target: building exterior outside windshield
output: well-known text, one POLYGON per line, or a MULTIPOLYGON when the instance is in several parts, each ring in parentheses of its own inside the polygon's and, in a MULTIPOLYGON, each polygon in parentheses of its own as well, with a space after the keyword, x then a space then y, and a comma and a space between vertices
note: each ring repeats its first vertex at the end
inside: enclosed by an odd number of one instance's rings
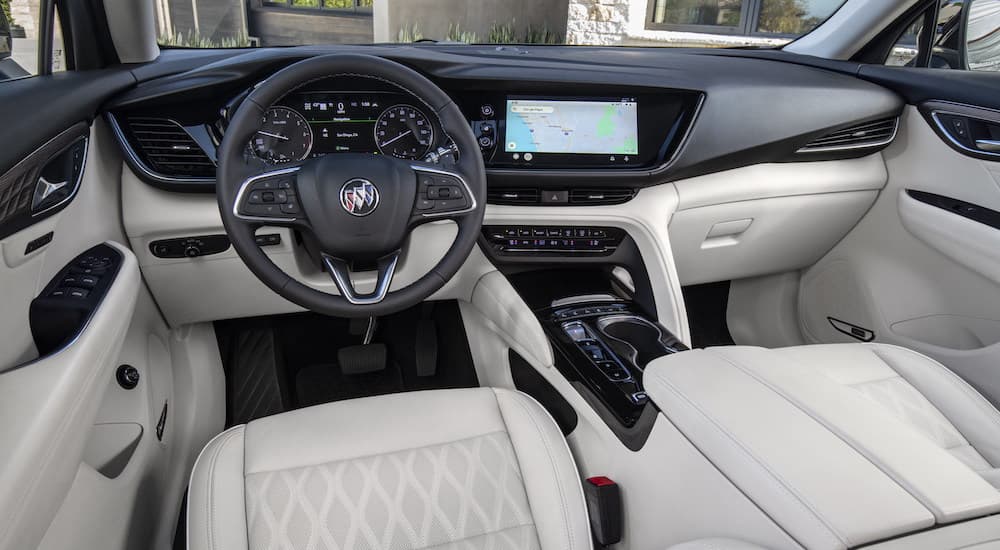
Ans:
MULTIPOLYGON (((687 46, 773 46, 783 44, 812 29, 836 11, 844 0, 154 0, 160 44, 166 46, 203 48, 348 43, 413 42, 422 40, 510 44, 537 43, 595 45, 687 46)), ((22 49, 27 56, 34 39, 40 0, 0 0, 22 31, 22 49)))
MULTIPOLYGON (((439 42, 487 44, 549 44, 662 47, 779 47, 815 29, 839 9, 845 0, 147 0, 154 3, 158 41, 162 47, 225 48, 336 44, 439 42)), ((968 67, 938 67, 994 71, 1000 70, 1000 31, 998 2, 980 1, 974 4, 969 22, 970 39, 968 67)), ((0 0, 0 8, 12 23, 13 58, 30 73, 37 65, 37 17, 40 0, 0 0)), ((887 65, 909 65, 916 58, 920 24, 915 24, 897 43, 887 65)), ((934 33, 949 28, 948 20, 961 17, 970 0, 940 0, 939 17, 934 33)), ((935 44, 946 42, 947 36, 937 36, 935 44)))

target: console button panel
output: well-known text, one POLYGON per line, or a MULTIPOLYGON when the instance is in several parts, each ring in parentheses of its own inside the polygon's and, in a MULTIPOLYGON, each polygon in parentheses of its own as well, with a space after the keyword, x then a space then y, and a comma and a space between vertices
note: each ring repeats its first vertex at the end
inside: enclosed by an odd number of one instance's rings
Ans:
POLYGON ((625 230, 610 227, 574 226, 484 226, 483 234, 495 253, 502 255, 574 255, 607 256, 612 254, 621 244, 625 236, 625 230))

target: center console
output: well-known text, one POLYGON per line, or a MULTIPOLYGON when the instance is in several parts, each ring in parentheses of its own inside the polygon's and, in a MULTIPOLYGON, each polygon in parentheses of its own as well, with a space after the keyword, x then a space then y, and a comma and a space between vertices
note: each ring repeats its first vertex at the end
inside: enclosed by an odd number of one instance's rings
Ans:
POLYGON ((633 428, 640 419, 649 400, 642 382, 645 366, 654 359, 688 349, 666 329, 647 317, 635 304, 612 295, 592 295, 560 300, 541 314, 541 321, 557 353, 557 367, 560 357, 564 361, 563 368, 571 370, 579 382, 592 392, 624 428, 633 428))
MULTIPOLYGON (((530 269, 508 273, 509 280, 536 315, 552 346, 556 367, 595 410, 627 448, 636 450, 642 447, 655 419, 656 409, 647 396, 643 381, 645 367, 654 359, 687 350, 686 346, 673 334, 658 322, 648 298, 632 291, 637 282, 622 282, 616 268, 605 263, 578 264, 575 268, 530 269)), ((508 265, 508 271, 517 271, 508 265)))

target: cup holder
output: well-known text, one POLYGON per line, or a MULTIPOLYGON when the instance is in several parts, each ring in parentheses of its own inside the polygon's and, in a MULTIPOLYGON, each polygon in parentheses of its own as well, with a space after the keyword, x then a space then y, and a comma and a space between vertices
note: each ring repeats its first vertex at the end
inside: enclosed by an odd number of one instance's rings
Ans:
POLYGON ((643 318, 630 315, 616 315, 600 318, 597 322, 597 326, 603 335, 607 337, 606 343, 618 354, 629 359, 636 367, 643 369, 648 363, 657 358, 678 351, 666 343, 666 337, 660 328, 643 318))

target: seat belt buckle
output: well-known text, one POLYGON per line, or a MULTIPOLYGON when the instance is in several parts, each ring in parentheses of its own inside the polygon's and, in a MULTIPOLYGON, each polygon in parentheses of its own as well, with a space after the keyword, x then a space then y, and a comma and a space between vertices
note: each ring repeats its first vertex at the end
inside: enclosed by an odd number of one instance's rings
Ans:
POLYGON ((584 489, 591 529, 595 541, 602 546, 608 546, 620 542, 622 537, 623 521, 620 488, 613 480, 604 476, 589 477, 584 484, 584 489))

